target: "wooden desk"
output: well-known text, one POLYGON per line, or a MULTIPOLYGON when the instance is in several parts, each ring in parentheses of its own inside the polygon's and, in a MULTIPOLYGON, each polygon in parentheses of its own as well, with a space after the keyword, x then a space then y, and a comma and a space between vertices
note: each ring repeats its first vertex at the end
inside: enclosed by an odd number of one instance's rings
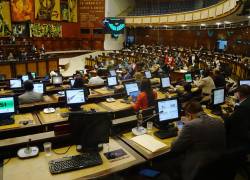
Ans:
POLYGON ((28 113, 24 114, 14 115, 14 120, 15 120, 14 124, 8 125, 0 126, 0 132, 12 130, 18 129, 22 129, 30 127, 39 126, 41 125, 36 115, 35 114, 28 113), (30 123, 26 125, 24 125, 23 126, 22 121, 28 121, 26 120, 30 121, 30 123))
POLYGON ((101 95, 105 95, 106 96, 110 95, 114 95, 114 90, 107 89, 107 87, 102 87, 104 88, 94 89, 93 91, 100 94, 101 95))
POLYGON ((54 86, 47 86, 46 88, 46 92, 62 91, 66 90, 64 89, 69 89, 70 87, 70 85, 62 85, 58 87, 54 86))
POLYGON ((13 93, 13 91, 11 90, 1 90, 0 93, 0 95, 12 95, 13 93))
MULTIPOLYGON (((83 179, 91 179, 96 178, 114 173, 145 162, 145 159, 139 155, 133 150, 120 140, 111 138, 109 145, 111 150, 122 148, 129 156, 129 157, 119 160, 112 162, 108 161, 101 151, 100 153, 104 164, 97 166, 88 168, 69 172, 55 175, 51 175, 49 171, 48 162, 53 159, 64 157, 65 155, 57 155, 53 153, 51 156, 45 156, 44 152, 40 153, 38 157, 30 159, 25 160, 21 160, 17 158, 10 159, 10 162, 3 166, 3 180, 18 180, 22 179, 29 180, 60 180, 83 179)), ((67 155, 74 155, 78 154, 74 145, 69 151, 67 155)), ((57 149, 56 152, 65 152, 66 148, 57 149)))
POLYGON ((132 109, 132 104, 122 103, 121 100, 123 99, 116 99, 116 101, 115 102, 111 102, 111 103, 104 101, 106 102, 103 102, 99 103, 99 105, 112 112, 115 112, 125 110, 132 109))
POLYGON ((98 104, 90 103, 91 104, 86 104, 80 107, 85 111, 91 111, 91 109, 93 109, 97 112, 106 112, 110 111, 106 108, 105 108, 102 106, 98 104))
POLYGON ((164 139, 160 139, 152 134, 156 131, 158 130, 154 127, 153 126, 152 132, 148 133, 151 135, 156 139, 167 145, 167 147, 158 151, 154 152, 154 153, 150 151, 139 145, 130 139, 134 137, 135 136, 131 133, 133 132, 129 132, 121 135, 120 138, 131 147, 135 150, 141 154, 148 160, 152 159, 156 157, 164 154, 170 151, 171 144, 176 137, 164 139))
POLYGON ((205 108, 203 108, 204 112, 209 116, 215 119, 217 119, 223 121, 222 117, 214 114, 212 114, 212 110, 205 108))

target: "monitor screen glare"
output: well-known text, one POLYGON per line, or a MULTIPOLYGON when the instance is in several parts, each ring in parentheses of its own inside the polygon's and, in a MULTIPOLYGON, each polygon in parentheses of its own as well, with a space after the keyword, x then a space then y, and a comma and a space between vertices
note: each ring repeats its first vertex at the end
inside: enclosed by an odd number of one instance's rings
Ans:
POLYGON ((158 104, 158 108, 160 113, 159 114, 159 119, 162 123, 162 121, 166 121, 174 119, 177 119, 179 116, 178 106, 178 102, 177 99, 172 99, 174 100, 159 101, 158 104))
POLYGON ((29 79, 28 75, 23 75, 22 78, 23 83, 24 82, 28 80, 29 80, 29 79))
POLYGON ((11 80, 10 81, 10 88, 21 88, 22 86, 22 81, 19 79, 13 79, 11 80))
POLYGON ((250 80, 241 80, 240 83, 240 85, 246 85, 250 86, 250 80))
POLYGON ((188 74, 185 74, 185 81, 188 83, 192 82, 192 75, 190 73, 186 73, 188 74))
POLYGON ((73 87, 75 82, 75 79, 71 79, 70 82, 71 87, 73 87))
POLYGON ((169 77, 165 77, 161 79, 162 84, 162 88, 165 88, 170 87, 171 83, 170 85, 170 78, 169 77))
POLYGON ((108 83, 108 86, 116 86, 117 84, 117 80, 116 76, 112 77, 108 77, 107 79, 108 83))
POLYGON ((110 70, 110 76, 116 76, 116 74, 115 70, 110 70))
POLYGON ((55 77, 51 77, 53 78, 52 81, 54 85, 58 85, 62 84, 62 76, 53 76, 55 77))
POLYGON ((0 98, 0 114, 14 113, 15 112, 14 97, 4 97, 0 98))
POLYGON ((131 93, 136 92, 138 93, 139 91, 138 84, 136 83, 128 83, 130 84, 125 84, 126 91, 128 96, 132 95, 131 94, 131 93))
POLYGON ((145 74, 146 78, 150 79, 151 78, 152 78, 151 72, 149 71, 145 71, 145 74))
POLYGON ((36 83, 35 82, 33 91, 39 93, 43 94, 44 92, 44 84, 42 83, 36 83))
POLYGON ((66 96, 67 104, 78 104, 85 103, 85 101, 84 90, 82 89, 76 89, 72 90, 67 90, 66 92, 66 96))
POLYGON ((224 101, 225 97, 224 99, 225 94, 224 89, 216 89, 218 90, 214 90, 213 103, 214 101, 213 105, 216 105, 224 103, 224 101))

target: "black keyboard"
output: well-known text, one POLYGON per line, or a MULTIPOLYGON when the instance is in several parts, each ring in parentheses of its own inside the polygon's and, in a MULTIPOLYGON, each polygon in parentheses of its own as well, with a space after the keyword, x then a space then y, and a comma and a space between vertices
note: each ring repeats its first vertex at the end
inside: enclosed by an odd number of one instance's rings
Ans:
POLYGON ((69 171, 81 169, 99 165, 103 163, 103 162, 98 152, 93 152, 89 153, 85 153, 78 155, 68 157, 58 158, 60 159, 51 160, 49 163, 49 169, 51 173, 52 174, 56 174, 69 171))
POLYGON ((154 135, 161 139, 171 138, 172 137, 176 137, 178 133, 178 129, 174 127, 175 128, 171 128, 167 130, 160 130, 154 133, 154 135))

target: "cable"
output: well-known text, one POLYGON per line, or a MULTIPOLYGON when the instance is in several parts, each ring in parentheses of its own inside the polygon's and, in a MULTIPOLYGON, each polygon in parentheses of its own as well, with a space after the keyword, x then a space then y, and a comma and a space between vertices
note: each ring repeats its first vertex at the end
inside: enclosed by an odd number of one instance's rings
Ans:
POLYGON ((1 167, 2 167, 8 163, 11 159, 10 157, 6 162, 3 162, 0 166, 1 167))
POLYGON ((51 150, 56 154, 59 155, 63 155, 67 153, 70 149, 72 146, 71 144, 66 151, 62 153, 56 152, 55 150, 51 150))

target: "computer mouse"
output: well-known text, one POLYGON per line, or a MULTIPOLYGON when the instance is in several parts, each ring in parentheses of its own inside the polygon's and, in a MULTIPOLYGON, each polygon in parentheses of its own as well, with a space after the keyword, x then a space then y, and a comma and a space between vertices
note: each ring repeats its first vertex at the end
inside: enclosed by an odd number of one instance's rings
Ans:
POLYGON ((91 112, 95 112, 97 111, 93 108, 91 108, 90 110, 91 112))

